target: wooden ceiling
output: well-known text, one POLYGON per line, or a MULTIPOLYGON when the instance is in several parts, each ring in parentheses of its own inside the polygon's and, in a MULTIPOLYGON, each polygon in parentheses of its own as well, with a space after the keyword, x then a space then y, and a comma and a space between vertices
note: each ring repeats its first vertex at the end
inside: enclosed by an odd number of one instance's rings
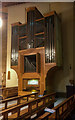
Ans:
POLYGON ((22 4, 26 2, 2 2, 2 7, 7 7, 15 5, 22 4))

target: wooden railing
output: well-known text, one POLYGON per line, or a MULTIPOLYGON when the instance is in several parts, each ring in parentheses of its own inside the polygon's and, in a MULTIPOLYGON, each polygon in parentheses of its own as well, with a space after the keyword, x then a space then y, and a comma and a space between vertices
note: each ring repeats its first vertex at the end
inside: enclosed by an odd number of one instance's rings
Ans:
POLYGON ((32 115, 37 114, 41 111, 44 110, 45 107, 48 107, 54 103, 55 99, 55 94, 57 93, 51 93, 53 94, 46 95, 42 97, 38 98, 37 98, 34 100, 30 101, 26 103, 23 103, 19 104, 16 106, 9 108, 6 109, 1 111, 0 114, 2 114, 2 116, 4 120, 10 119, 14 120, 13 119, 23 118, 27 119, 25 118, 30 118, 32 115), (7 114, 11 113, 11 115, 10 116, 7 114))
POLYGON ((55 117, 57 120, 62 119, 64 120, 71 112, 74 108, 75 106, 74 107, 75 103, 75 100, 74 95, 70 97, 60 104, 55 108, 54 108, 56 111, 56 116, 55 117))
POLYGON ((56 110, 54 111, 56 112, 52 114, 48 112, 46 112, 42 115, 35 120, 45 120, 45 119, 49 120, 47 119, 52 120, 64 120, 67 116, 68 118, 68 116, 73 110, 74 108, 75 110, 75 99, 74 95, 65 100, 61 103, 52 109, 56 110))
POLYGON ((36 93, 32 93, 27 95, 18 96, 6 99, 2 100, 0 100, 0 107, 2 105, 5 106, 0 109, 6 109, 15 105, 17 105, 24 101, 25 103, 25 101, 29 101, 29 98, 32 96, 34 96, 35 99, 38 95, 37 91, 36 93), (12 102, 11 105, 8 105, 8 103, 9 103, 12 102), (13 103, 15 100, 15 104, 13 103), (3 105, 3 104, 4 104, 5 105, 3 105))

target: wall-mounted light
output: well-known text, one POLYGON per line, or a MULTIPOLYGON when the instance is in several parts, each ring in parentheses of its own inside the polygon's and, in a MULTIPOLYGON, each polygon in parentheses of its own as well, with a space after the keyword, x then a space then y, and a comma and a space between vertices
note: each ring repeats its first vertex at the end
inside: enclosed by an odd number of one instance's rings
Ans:
POLYGON ((0 18, 0 29, 2 26, 2 18, 0 18))

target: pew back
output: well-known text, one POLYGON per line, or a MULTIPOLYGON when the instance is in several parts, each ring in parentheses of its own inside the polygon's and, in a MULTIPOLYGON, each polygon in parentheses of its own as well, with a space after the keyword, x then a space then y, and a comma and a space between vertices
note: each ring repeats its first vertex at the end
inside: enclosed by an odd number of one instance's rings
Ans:
POLYGON ((53 109, 57 110, 56 111, 55 118, 58 120, 63 118, 63 120, 71 113, 74 108, 75 100, 74 95, 70 97, 67 99, 63 101, 65 102, 63 102, 53 109))
POLYGON ((56 112, 52 114, 48 112, 46 112, 42 115, 35 120, 45 120, 45 119, 49 120, 47 119, 52 120, 62 120, 63 118, 63 120, 71 113, 74 108, 75 110, 75 99, 74 95, 65 100, 61 103, 55 107, 53 108, 56 112))
POLYGON ((20 119, 24 117, 25 118, 27 118, 28 116, 28 118, 37 113, 37 115, 40 111, 44 110, 45 107, 49 107, 53 102, 54 104, 55 98, 55 94, 57 93, 51 93, 53 94, 46 95, 40 98, 36 98, 35 100, 30 101, 26 103, 23 103, 13 107, 6 109, 1 112, 0 111, 0 115, 1 113, 2 115, 5 120, 9 119, 13 119, 11 120, 16 119, 20 118, 20 119), (10 117, 9 114, 9 113, 11 113, 10 117), (12 114, 13 113, 15 114, 12 114))
POLYGON ((38 95, 37 91, 36 93, 31 93, 27 95, 18 96, 6 99, 0 101, 0 106, 4 106, 0 108, 1 110, 6 109, 15 105, 17 105, 23 102, 28 101, 29 101, 29 98, 34 95, 34 97, 35 99, 38 95), (13 105, 10 105, 11 104, 13 105))

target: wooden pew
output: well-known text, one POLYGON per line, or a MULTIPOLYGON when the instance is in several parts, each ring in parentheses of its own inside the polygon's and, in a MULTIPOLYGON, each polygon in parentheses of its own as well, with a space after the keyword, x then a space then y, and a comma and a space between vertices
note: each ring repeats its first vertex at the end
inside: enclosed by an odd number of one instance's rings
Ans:
POLYGON ((10 97, 13 97, 18 95, 18 87, 1 87, 0 90, 0 95, 2 96, 2 100, 3 99, 10 97))
POLYGON ((74 95, 65 100, 61 103, 55 107, 53 108, 56 112, 52 114, 48 112, 46 112, 42 115, 35 120, 47 120, 45 119, 49 120, 47 119, 52 120, 63 120, 68 117, 68 116, 75 108, 75 99, 74 95))
POLYGON ((5 89, 6 88, 0 88, 0 99, 1 101, 4 97, 6 93, 4 92, 6 92, 5 89))
POLYGON ((1 110, 6 109, 15 105, 16 105, 17 105, 23 102, 29 101, 29 99, 33 94, 35 99, 38 95, 37 91, 36 93, 31 93, 27 95, 18 96, 6 99, 0 101, 0 106, 4 104, 4 107, 1 108, 1 110), (9 102, 12 102, 15 101, 17 102, 15 104, 13 103, 12 105, 8 105, 9 102))
POLYGON ((14 107, 8 108, 6 109, 1 111, 0 113, 3 117, 3 120, 10 120, 11 119, 12 120, 17 119, 15 120, 25 118, 25 119, 29 119, 32 115, 37 114, 38 114, 46 108, 44 107, 49 107, 50 106, 54 103, 55 99, 55 94, 57 93, 51 93, 53 94, 46 95, 42 97, 34 99, 34 100, 24 103, 19 104, 16 106, 12 106, 14 107), (11 115, 10 116, 7 114, 11 113, 11 115))

